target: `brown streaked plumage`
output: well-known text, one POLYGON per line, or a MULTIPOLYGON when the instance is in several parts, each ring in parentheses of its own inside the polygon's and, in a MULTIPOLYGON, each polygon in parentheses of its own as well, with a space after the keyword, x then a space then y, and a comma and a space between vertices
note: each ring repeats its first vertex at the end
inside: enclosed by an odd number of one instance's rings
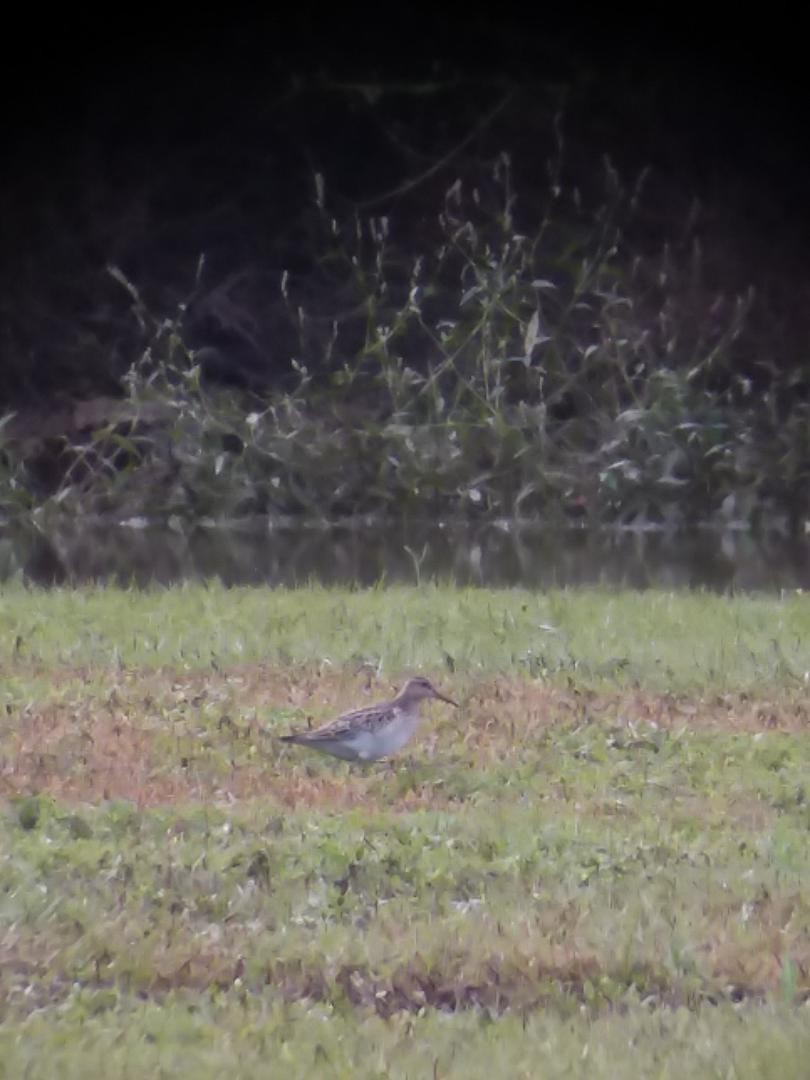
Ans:
POLYGON ((371 761, 386 757, 402 748, 412 736, 420 719, 420 705, 425 700, 433 698, 444 701, 457 707, 457 703, 437 690, 427 678, 420 676, 409 680, 396 697, 380 704, 351 711, 314 730, 282 736, 282 740, 311 748, 350 761, 371 761))

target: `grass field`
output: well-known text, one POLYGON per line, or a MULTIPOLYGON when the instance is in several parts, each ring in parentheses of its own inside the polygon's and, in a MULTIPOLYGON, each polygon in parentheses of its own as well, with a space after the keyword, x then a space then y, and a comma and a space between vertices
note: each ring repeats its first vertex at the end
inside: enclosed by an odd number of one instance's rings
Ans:
POLYGON ((807 642, 810 606, 804 596, 723 598, 700 594, 484 591, 438 587, 361 591, 188 588, 140 593, 109 589, 41 592, 10 585, 0 592, 0 798, 0 1077, 268 1076, 437 1077, 805 1077, 810 1056, 810 739, 807 642), (462 704, 458 712, 436 702, 412 744, 392 762, 355 767, 280 743, 274 736, 384 696, 414 670, 424 670, 462 704))

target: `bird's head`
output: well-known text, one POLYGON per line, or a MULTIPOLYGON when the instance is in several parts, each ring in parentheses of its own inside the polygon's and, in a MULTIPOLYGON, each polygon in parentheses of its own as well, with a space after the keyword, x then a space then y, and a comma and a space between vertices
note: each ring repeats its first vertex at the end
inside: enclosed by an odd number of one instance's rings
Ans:
POLYGON ((438 699, 458 707, 456 702, 436 689, 428 678, 421 676, 417 676, 408 681, 398 695, 398 701, 405 703, 413 703, 432 698, 438 699))

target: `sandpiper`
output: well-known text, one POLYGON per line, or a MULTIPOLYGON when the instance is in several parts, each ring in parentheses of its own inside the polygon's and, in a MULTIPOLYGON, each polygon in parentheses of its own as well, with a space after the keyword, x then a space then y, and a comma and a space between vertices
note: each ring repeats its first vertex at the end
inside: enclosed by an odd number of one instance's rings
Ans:
POLYGON ((457 707, 457 703, 437 690, 426 677, 416 677, 409 680, 396 697, 389 701, 345 713, 328 723, 314 730, 282 736, 283 741, 300 744, 348 761, 373 761, 390 755, 401 749, 413 735, 420 718, 420 705, 425 699, 436 698, 457 707))

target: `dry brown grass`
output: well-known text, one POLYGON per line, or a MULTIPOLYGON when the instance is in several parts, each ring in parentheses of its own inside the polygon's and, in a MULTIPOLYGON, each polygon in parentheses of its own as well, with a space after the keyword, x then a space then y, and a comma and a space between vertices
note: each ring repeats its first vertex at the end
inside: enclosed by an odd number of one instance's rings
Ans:
MULTIPOLYGON (((173 670, 110 672, 105 686, 86 668, 50 672, 48 701, 31 701, 8 719, 0 743, 0 794, 5 797, 44 792, 71 803, 127 798, 142 807, 188 802, 219 802, 263 796, 285 806, 324 805, 346 808, 369 801, 369 771, 337 765, 330 773, 304 751, 283 749, 274 734, 321 721, 346 709, 385 697, 393 687, 367 674, 250 665, 220 673, 184 673, 173 670)), ((765 702, 742 694, 698 698, 634 691, 610 693, 563 689, 528 680, 491 678, 459 687, 445 683, 463 702, 459 714, 435 706, 412 746, 413 760, 429 762, 453 748, 474 770, 516 754, 521 745, 543 736, 549 729, 598 723, 630 732, 685 729, 710 733, 806 732, 810 727, 810 703, 801 697, 765 702)), ((440 785, 403 792, 394 805, 402 809, 444 803, 440 785)), ((762 823, 762 806, 751 803, 751 824, 762 823)))
MULTIPOLYGON (((593 692, 522 679, 438 680, 462 703, 459 712, 436 703, 412 747, 392 764, 351 766, 281 744, 274 735, 386 696, 393 687, 365 672, 253 665, 216 672, 116 671, 102 683, 96 671, 59 670, 42 690, 10 715, 0 734, 0 797, 47 793, 64 805, 127 799, 141 809, 175 807, 148 842, 177 853, 170 870, 152 856, 149 881, 132 900, 117 877, 116 858, 136 862, 140 838, 104 847, 87 880, 102 876, 103 915, 87 922, 71 918, 15 925, 0 940, 0 965, 9 975, 0 1002, 26 1009, 63 999, 77 980, 90 987, 117 985, 160 1000, 170 993, 269 988, 280 1000, 335 1002, 387 1018, 399 1012, 568 1008, 603 1010, 629 998, 691 1008, 705 1000, 761 1000, 776 994, 798 1002, 810 994, 810 938, 796 871, 782 881, 778 868, 800 858, 773 846, 788 817, 801 824, 805 804, 796 784, 810 717, 808 703, 798 695, 764 701, 741 695, 689 697, 629 690, 593 692), (217 874, 232 907, 209 913, 210 877, 191 869, 206 852, 192 823, 198 810, 241 803, 252 821, 217 874), (448 830, 413 810, 443 811, 462 823, 458 850, 449 846, 435 863, 421 865, 421 848, 448 830), (309 889, 331 912, 317 933, 339 933, 320 950, 309 947, 309 889), (492 840, 492 820, 500 811, 520 832, 503 851, 492 840), (374 944, 355 950, 356 934, 339 935, 357 918, 376 926, 374 944), (270 935, 284 924, 290 935, 263 949, 251 939, 258 924, 270 935), (390 897, 407 913, 406 929, 384 923, 390 897), (266 865, 266 879, 248 869, 258 850, 266 865), (283 823, 268 840, 266 809, 283 823), (311 838, 317 849, 306 874, 301 867, 311 838), (453 916, 472 897, 469 924, 453 916), (780 775, 783 743, 792 754, 780 775), (151 935, 131 931, 142 923, 152 925, 151 935), (760 732, 788 738, 758 740, 760 732)), ((51 869, 54 897, 63 889, 58 861, 51 869)))

